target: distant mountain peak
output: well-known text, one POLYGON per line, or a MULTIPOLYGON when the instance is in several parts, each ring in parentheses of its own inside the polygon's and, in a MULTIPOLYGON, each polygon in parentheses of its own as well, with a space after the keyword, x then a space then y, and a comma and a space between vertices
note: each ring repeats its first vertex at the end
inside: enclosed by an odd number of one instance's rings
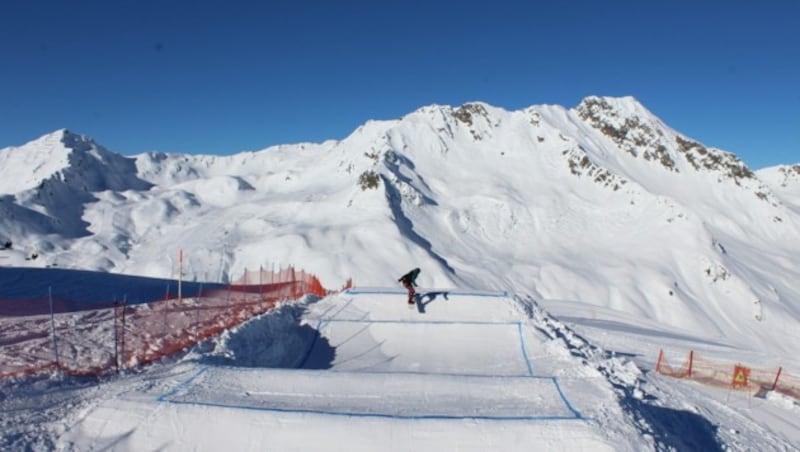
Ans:
POLYGON ((800 176, 800 164, 789 166, 784 166, 780 167, 780 171, 788 176, 794 173, 794 177, 800 176))
POLYGON ((52 154, 75 150, 78 151, 87 151, 93 148, 103 148, 93 140, 94 139, 86 135, 77 134, 65 128, 61 128, 30 141, 19 148, 45 150, 52 154))
POLYGON ((666 170, 677 173, 686 170, 718 172, 731 179, 738 185, 745 179, 755 179, 754 173, 734 154, 715 149, 709 148, 670 129, 633 97, 616 98, 592 96, 584 99, 575 109, 579 117, 608 137, 626 153, 635 158, 642 158, 648 161, 659 162, 666 170))
POLYGON ((54 182, 65 183, 82 192, 99 191, 107 189, 124 189, 131 186, 142 190, 151 186, 137 178, 135 161, 110 151, 88 136, 74 133, 63 127, 18 147, 8 148, 0 157, 0 177, 8 182, 0 185, 0 193, 18 193, 28 190, 41 188, 43 184, 49 184, 54 182), (20 173, 24 175, 21 179, 15 175, 20 173))
POLYGON ((613 114, 619 114, 623 112, 638 113, 646 112, 651 114, 634 96, 625 96, 617 97, 592 95, 585 98, 579 104, 578 108, 585 107, 602 109, 613 114))
POLYGON ((648 110, 632 97, 615 98, 591 96, 586 98, 574 109, 579 117, 608 137, 625 152, 635 158, 641 157, 646 160, 660 162, 665 169, 674 172, 680 172, 674 157, 669 151, 666 127, 648 110))
POLYGON ((781 178, 780 184, 783 188, 791 185, 800 182, 800 164, 795 165, 789 165, 791 166, 784 165, 776 167, 775 169, 781 178))
POLYGON ((633 126, 633 123, 648 123, 655 125, 657 129, 666 128, 659 118, 632 96, 617 97, 601 96, 588 96, 581 101, 578 106, 573 109, 585 120, 595 124, 601 123, 606 126, 610 126, 616 129, 633 126))
POLYGON ((469 126, 472 126, 474 121, 473 117, 477 116, 485 118, 488 118, 488 113, 484 104, 480 103, 465 103, 453 111, 453 117, 469 126))
POLYGON ((61 142, 68 148, 76 150, 87 150, 93 147, 101 148, 102 146, 98 145, 90 136, 73 133, 67 129, 62 129, 56 132, 61 132, 61 142))

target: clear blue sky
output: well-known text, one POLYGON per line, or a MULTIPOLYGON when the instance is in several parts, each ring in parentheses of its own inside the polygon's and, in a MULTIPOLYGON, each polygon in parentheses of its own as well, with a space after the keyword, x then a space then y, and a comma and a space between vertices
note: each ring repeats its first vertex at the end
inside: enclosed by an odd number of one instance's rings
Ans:
POLYGON ((17 145, 62 127, 91 136, 114 151, 129 155, 151 150, 225 155, 280 144, 343 138, 368 119, 394 119, 430 103, 455 105, 478 100, 510 110, 537 104, 558 104, 571 108, 587 95, 633 96, 673 128, 711 146, 734 152, 753 168, 800 162, 800 1, 701 0, 473 1, 326 1, 160 1, 138 0, 62 1, 19 0, 0 5, 0 147, 17 145))

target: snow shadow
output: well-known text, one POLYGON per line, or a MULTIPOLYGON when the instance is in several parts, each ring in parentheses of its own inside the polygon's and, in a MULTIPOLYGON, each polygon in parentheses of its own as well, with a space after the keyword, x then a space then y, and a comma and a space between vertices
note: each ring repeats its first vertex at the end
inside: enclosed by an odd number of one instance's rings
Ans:
MULTIPOLYGON (((14 267, 0 267, 0 315, 16 316, 50 314, 48 295, 51 291, 54 302, 53 307, 56 313, 71 312, 82 310, 109 308, 116 302, 126 301, 128 305, 147 303, 163 299, 169 294, 176 295, 179 282, 173 280, 72 269, 14 267)), ((225 289, 223 284, 190 282, 185 281, 181 283, 183 297, 194 297, 213 289, 225 289)))
POLYGON ((413 222, 406 216, 402 208, 402 196, 398 189, 382 174, 382 178, 390 208, 394 217, 397 226, 401 234, 423 249, 437 262, 450 273, 454 275, 455 271, 444 257, 435 252, 431 243, 414 230, 413 222))
POLYGON ((268 313, 255 318, 224 334, 213 353, 202 359, 206 364, 245 367, 279 368, 284 369, 331 369, 336 352, 328 340, 315 328, 300 321, 305 310, 304 306, 286 304, 268 313))
POLYGON ((700 337, 677 333, 671 331, 659 330, 617 321, 613 320, 599 319, 575 316, 568 316, 559 316, 559 320, 564 322, 577 324, 602 330, 608 330, 644 336, 649 338, 656 337, 709 345, 726 348, 732 348, 730 345, 700 337))
POLYGON ((449 300, 449 292, 445 291, 440 291, 438 292, 431 292, 419 293, 415 295, 415 299, 417 304, 418 311, 421 313, 425 313, 425 309, 427 305, 431 303, 441 296, 445 300, 449 300))
MULTIPOLYGON (((656 398, 649 396, 642 398, 636 396, 636 387, 625 383, 613 371, 601 365, 597 369, 605 377, 616 391, 621 409, 632 418, 643 435, 651 435, 656 443, 656 450, 698 450, 715 452, 724 450, 718 436, 718 427, 702 416, 696 413, 650 404, 656 398)), ((587 362, 595 354, 601 350, 562 323, 547 315, 543 317, 544 324, 536 328, 547 337, 562 340, 570 354, 587 362)), ((534 315, 534 309, 540 309, 536 303, 529 300, 517 299, 532 319, 534 315)))
POLYGON ((620 404, 624 410, 633 414, 637 419, 639 424, 644 423, 650 427, 646 432, 652 435, 656 443, 665 450, 699 450, 713 452, 725 450, 722 446, 718 437, 718 427, 702 416, 692 412, 653 405, 632 396, 627 396, 620 399, 620 404))

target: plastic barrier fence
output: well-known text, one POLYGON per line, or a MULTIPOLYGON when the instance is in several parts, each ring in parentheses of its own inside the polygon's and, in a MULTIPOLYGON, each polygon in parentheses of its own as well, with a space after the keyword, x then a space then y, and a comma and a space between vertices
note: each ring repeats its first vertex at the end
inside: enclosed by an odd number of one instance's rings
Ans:
POLYGON ((324 296, 328 293, 315 276, 302 271, 288 270, 260 274, 264 283, 239 281, 223 289, 217 288, 188 297, 175 298, 168 294, 161 300, 132 305, 126 304, 125 300, 87 305, 74 301, 61 300, 53 295, 36 299, 0 300, 0 378, 13 377, 54 370, 77 376, 95 376, 151 362, 187 348, 273 308, 280 301, 300 298, 307 294, 324 296))
POLYGON ((750 367, 739 363, 734 364, 712 360, 700 355, 696 352, 690 351, 683 362, 676 366, 668 361, 663 350, 661 350, 656 365, 656 371, 661 374, 675 378, 689 379, 707 385, 716 387, 748 390, 753 392, 767 390, 772 390, 800 400, 800 378, 784 371, 782 367, 771 369, 763 369, 750 367))

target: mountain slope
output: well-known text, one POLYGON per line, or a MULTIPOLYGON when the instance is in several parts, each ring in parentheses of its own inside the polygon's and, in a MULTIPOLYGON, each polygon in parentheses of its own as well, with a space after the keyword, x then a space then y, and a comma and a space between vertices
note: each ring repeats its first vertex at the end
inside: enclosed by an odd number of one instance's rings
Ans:
MULTIPOLYGON (((458 108, 432 107, 414 112, 388 131, 379 131, 359 147, 377 150, 383 160, 375 164, 386 177, 386 196, 437 254, 444 255, 461 284, 484 280, 501 281, 506 288, 547 298, 579 300, 604 305, 709 335, 740 337, 744 346, 752 336, 768 336, 793 330, 782 318, 799 318, 790 281, 798 272, 789 264, 798 240, 797 217, 733 155, 707 149, 711 162, 698 167, 685 157, 680 171, 658 159, 637 158, 624 150, 625 141, 615 142, 577 111, 554 107, 535 107, 523 112, 507 112, 477 103, 458 108)), ((635 111, 637 120, 626 119, 657 136, 675 135, 659 145, 665 161, 678 162, 683 138, 666 128, 632 99, 622 99, 622 106, 606 115, 620 117, 635 111)))
POLYGON ((759 178, 765 182, 775 192, 782 202, 791 208, 795 213, 800 212, 800 165, 795 165, 791 166, 780 166, 762 169, 756 172, 759 178))
MULTIPOLYGON (((7 236, 19 239, 30 246, 36 235, 52 234, 66 238, 75 238, 88 235, 87 224, 81 217, 83 206, 95 201, 95 193, 104 191, 147 190, 152 186, 137 177, 133 160, 109 151, 96 143, 90 137, 76 135, 63 128, 19 147, 0 150, 0 197, 3 201, 2 231, 7 236)), ((47 242, 39 242, 44 252, 58 245, 47 242)))
MULTIPOLYGON (((53 159, 36 159, 36 176, 16 191, 9 184, 1 207, 16 217, 4 216, 0 234, 20 243, 3 264, 23 263, 20 259, 38 251, 37 265, 56 265, 164 277, 176 276, 178 249, 185 249, 184 271, 191 280, 224 281, 248 267, 294 263, 319 275, 331 287, 350 277, 365 285, 390 285, 409 267, 423 267, 422 283, 430 287, 467 287, 507 290, 546 299, 574 300, 614 309, 708 337, 725 338, 742 347, 781 355, 800 352, 800 346, 780 340, 800 323, 800 290, 793 285, 800 272, 792 263, 800 247, 800 223, 794 195, 769 172, 753 172, 733 154, 709 148, 669 128, 633 98, 588 98, 573 110, 557 106, 536 106, 511 112, 479 102, 456 107, 429 105, 396 120, 367 122, 342 141, 281 146, 223 157, 150 153, 129 159, 109 153, 89 139, 61 131, 25 146, 53 159), (53 191, 45 203, 30 185, 38 182, 53 191), (48 167, 42 161, 61 162, 48 167)), ((8 163, 7 174, 31 172, 17 148, 0 151, 8 163)))

